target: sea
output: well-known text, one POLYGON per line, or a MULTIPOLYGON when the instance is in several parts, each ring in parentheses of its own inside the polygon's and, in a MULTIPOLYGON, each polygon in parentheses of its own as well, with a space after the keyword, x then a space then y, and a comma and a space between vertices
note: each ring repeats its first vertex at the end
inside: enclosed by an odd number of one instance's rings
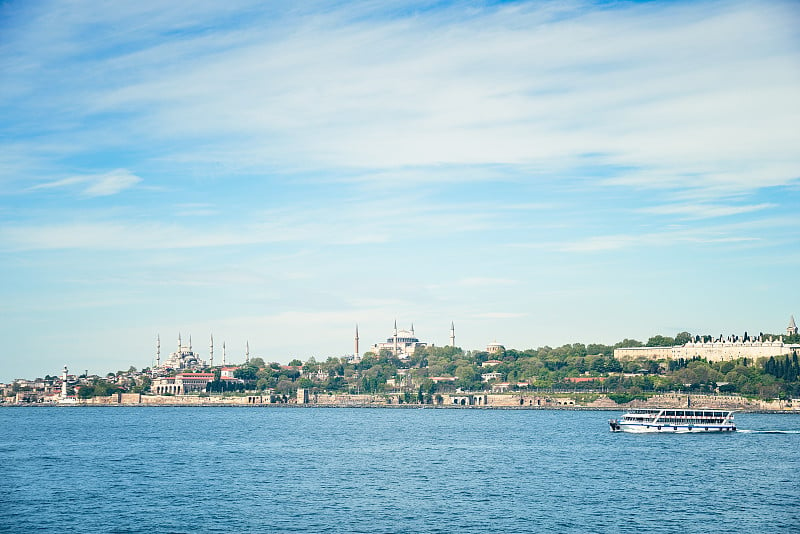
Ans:
POLYGON ((533 410, 230 407, 22 407, 0 409, 0 532, 184 533, 213 532, 450 533, 544 532, 573 533, 599 532, 762 533, 800 532, 800 415, 736 414, 739 432, 720 434, 664 434, 638 435, 609 432, 607 419, 622 412, 533 410))

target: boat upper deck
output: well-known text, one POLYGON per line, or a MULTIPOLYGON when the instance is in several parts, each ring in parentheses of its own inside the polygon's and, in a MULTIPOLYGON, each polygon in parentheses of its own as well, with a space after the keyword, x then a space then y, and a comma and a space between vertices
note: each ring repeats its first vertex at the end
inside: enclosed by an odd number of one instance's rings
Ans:
POLYGON ((733 418, 733 412, 729 410, 683 409, 632 409, 623 416, 622 421, 633 423, 654 423, 652 422, 679 424, 721 424, 731 422, 733 418))
POLYGON ((655 415, 662 414, 663 416, 676 417, 726 417, 734 412, 730 410, 696 409, 695 410, 689 409, 632 409, 627 412, 627 414, 646 415, 655 415))

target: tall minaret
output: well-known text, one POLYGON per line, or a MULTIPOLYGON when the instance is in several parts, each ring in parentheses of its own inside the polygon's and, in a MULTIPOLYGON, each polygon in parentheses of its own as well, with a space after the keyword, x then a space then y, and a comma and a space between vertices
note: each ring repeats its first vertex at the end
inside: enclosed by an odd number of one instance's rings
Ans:
POLYGON ((244 363, 249 363, 249 339, 246 343, 246 362, 244 363))
POLYGON ((210 359, 210 366, 213 367, 214 350, 214 346, 213 333, 211 334, 210 343, 210 353, 209 351, 210 359))
POLYGON ((179 331, 178 340, 178 346, 177 353, 179 354, 181 353, 182 345, 181 335, 179 331))
POLYGON ((356 323, 355 332, 355 349, 354 356, 355 361, 360 361, 359 354, 359 337, 358 326, 356 323))
POLYGON ((224 340, 222 346, 223 350, 222 365, 225 366, 226 364, 226 346, 224 340))
POLYGON ((394 323, 393 340, 393 352, 395 356, 398 354, 398 335, 396 319, 395 319, 394 323))
POLYGON ((67 385, 68 369, 66 365, 65 364, 62 375, 61 398, 66 400, 67 396, 67 385))
POLYGON ((455 335, 454 322, 451 321, 450 338, 450 345, 451 347, 455 347, 455 335))
POLYGON ((157 346, 156 363, 156 367, 160 367, 160 334, 157 334, 157 346))
POLYGON ((410 329, 412 337, 414 336, 414 325, 415 324, 411 323, 411 331, 410 329))
POLYGON ((192 350, 192 339, 190 334, 189 338, 189 342, 188 347, 189 352, 193 351, 192 350))

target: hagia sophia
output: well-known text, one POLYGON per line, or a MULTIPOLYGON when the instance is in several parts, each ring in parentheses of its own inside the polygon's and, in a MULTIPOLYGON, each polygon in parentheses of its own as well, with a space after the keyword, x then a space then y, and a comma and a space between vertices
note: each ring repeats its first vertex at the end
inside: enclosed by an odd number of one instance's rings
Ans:
MULTIPOLYGON (((430 345, 421 341, 416 337, 412 323, 410 330, 398 330, 396 320, 395 322, 392 336, 387 338, 385 342, 380 342, 375 344, 370 347, 369 351, 378 354, 382 351, 389 351, 394 355, 401 359, 407 359, 414 353, 417 348, 424 348, 430 345)), ((354 356, 356 360, 360 360, 358 329, 356 326, 355 349, 354 356)), ((449 345, 455 347, 455 330, 454 323, 451 322, 449 345)))

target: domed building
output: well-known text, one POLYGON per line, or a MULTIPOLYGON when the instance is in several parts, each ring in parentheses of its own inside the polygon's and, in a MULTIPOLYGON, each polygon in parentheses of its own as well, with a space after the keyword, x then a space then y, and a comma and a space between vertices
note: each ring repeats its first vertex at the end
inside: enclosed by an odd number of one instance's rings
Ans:
POLYGON ((392 336, 387 338, 386 342, 377 343, 370 348, 371 353, 380 354, 381 350, 385 350, 402 359, 409 358, 418 347, 426 348, 429 343, 421 342, 415 335, 413 323, 410 330, 398 330, 397 325, 395 320, 394 329, 392 336))
POLYGON ((199 354, 194 353, 192 349, 191 337, 190 336, 188 346, 183 345, 180 334, 178 335, 178 349, 170 354, 163 364, 158 363, 156 367, 179 370, 196 368, 205 365, 205 362, 200 359, 199 354))
POLYGON ((495 341, 487 345, 486 350, 489 354, 497 354, 502 353, 505 351, 505 347, 501 344, 495 341))

